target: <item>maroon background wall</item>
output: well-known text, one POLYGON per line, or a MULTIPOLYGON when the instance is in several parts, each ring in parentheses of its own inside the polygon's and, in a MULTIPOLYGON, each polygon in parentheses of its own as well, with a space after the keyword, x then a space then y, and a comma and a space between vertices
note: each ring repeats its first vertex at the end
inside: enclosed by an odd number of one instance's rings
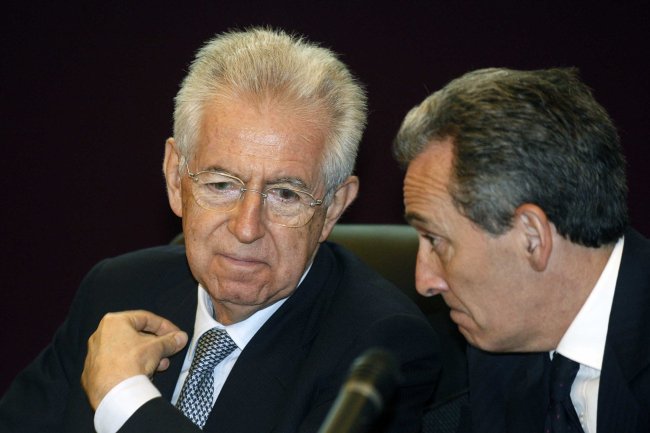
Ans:
POLYGON ((390 145, 405 113, 425 96, 466 71, 497 65, 522 69, 576 66, 619 127, 629 167, 629 201, 632 224, 650 238, 649 149, 647 145, 648 87, 648 13, 639 6, 611 7, 584 1, 584 6, 549 7, 537 2, 485 2, 485 6, 443 1, 409 2, 407 6, 327 2, 324 6, 302 6, 272 2, 184 2, 183 7, 159 1, 137 6, 107 2, 90 5, 20 3, 1 7, 2 151, 2 259, 0 317, 2 332, 3 367, 0 371, 0 395, 18 371, 39 353, 64 319, 77 286, 87 271, 102 258, 168 242, 180 229, 180 223, 168 208, 161 170, 164 140, 171 135, 173 98, 197 47, 210 37, 229 28, 268 24, 301 33, 335 50, 367 86, 370 98, 369 126, 363 140, 357 170, 362 186, 361 196, 343 219, 349 223, 402 223, 401 185, 402 175, 390 156, 390 145))

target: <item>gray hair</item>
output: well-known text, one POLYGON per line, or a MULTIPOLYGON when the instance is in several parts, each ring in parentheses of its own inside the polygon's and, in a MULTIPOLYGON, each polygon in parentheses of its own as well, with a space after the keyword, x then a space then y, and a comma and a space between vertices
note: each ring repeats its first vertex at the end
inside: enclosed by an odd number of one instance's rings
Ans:
POLYGON ((524 203, 532 203, 543 209, 559 234, 577 244, 593 247, 614 243, 621 236, 628 222, 626 203, 625 162, 616 129, 606 112, 595 100, 589 88, 580 81, 576 69, 559 69, 524 71, 491 68, 468 73, 431 95, 408 113, 394 142, 394 155, 404 167, 435 140, 452 139, 454 146, 454 165, 450 193, 459 211, 490 234, 499 235, 510 229, 515 210, 524 203))
POLYGON ((327 205, 336 190, 353 172, 359 144, 366 122, 366 97, 364 89, 332 51, 280 30, 254 28, 246 31, 232 31, 217 36, 209 41, 199 50, 175 99, 174 124, 174 135, 182 156, 181 167, 191 155, 198 138, 205 104, 217 98, 229 100, 244 100, 256 104, 273 101, 299 116, 307 116, 326 132, 326 147, 321 165, 321 174, 325 183, 327 205))

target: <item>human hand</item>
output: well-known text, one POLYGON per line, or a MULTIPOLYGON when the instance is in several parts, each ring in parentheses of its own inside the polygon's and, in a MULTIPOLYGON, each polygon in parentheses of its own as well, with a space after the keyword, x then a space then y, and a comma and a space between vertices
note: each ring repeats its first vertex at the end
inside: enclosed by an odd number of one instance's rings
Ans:
POLYGON ((178 352, 187 344, 188 336, 170 321, 144 310, 108 313, 101 321, 98 328, 88 341, 88 351, 81 379, 82 385, 92 406, 95 410, 106 394, 114 387, 124 380, 137 375, 143 374, 151 377, 155 371, 165 371, 170 365, 167 357, 178 352))

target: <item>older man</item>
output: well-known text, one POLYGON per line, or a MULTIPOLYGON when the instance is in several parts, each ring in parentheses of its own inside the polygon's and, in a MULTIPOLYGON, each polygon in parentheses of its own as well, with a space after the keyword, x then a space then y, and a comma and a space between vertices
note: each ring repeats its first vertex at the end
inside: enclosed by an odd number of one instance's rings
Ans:
POLYGON ((650 432, 650 242, 627 226, 624 160, 615 127, 573 69, 518 71, 504 69, 487 69, 468 73, 427 98, 407 115, 395 141, 395 155, 408 168, 404 184, 405 216, 421 236, 416 275, 417 290, 426 297, 441 294, 451 310, 451 317, 470 344, 468 349, 470 406, 462 415, 460 431, 489 432, 650 432))
POLYGON ((198 53, 176 98, 174 137, 166 142, 164 169, 171 208, 182 219, 186 247, 163 247, 137 252, 100 263, 83 282, 67 320, 43 354, 19 376, 0 404, 0 431, 87 431, 96 427, 99 432, 130 431, 306 432, 318 430, 338 393, 352 361, 370 347, 384 347, 394 352, 403 371, 397 393, 376 425, 376 431, 418 431, 422 406, 432 392, 437 372, 436 337, 413 303, 342 247, 325 241, 336 221, 357 195, 358 179, 351 175, 366 115, 364 91, 332 52, 281 32, 257 29, 224 34, 208 42, 198 53))

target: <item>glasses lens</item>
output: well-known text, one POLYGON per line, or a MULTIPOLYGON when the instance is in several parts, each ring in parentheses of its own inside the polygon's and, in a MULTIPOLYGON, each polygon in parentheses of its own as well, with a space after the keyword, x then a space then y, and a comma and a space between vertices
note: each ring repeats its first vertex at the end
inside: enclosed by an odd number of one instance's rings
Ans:
POLYGON ((202 173, 192 180, 192 189, 193 195, 197 203, 202 207, 206 209, 218 211, 228 211, 233 209, 236 205, 236 203, 241 194, 241 189, 243 186, 237 179, 217 173, 202 173))
POLYGON ((289 227, 300 227, 306 224, 313 216, 315 209, 311 204, 314 200, 310 195, 300 191, 284 188, 272 188, 265 191, 267 195, 266 202, 268 219, 272 222, 289 227))

